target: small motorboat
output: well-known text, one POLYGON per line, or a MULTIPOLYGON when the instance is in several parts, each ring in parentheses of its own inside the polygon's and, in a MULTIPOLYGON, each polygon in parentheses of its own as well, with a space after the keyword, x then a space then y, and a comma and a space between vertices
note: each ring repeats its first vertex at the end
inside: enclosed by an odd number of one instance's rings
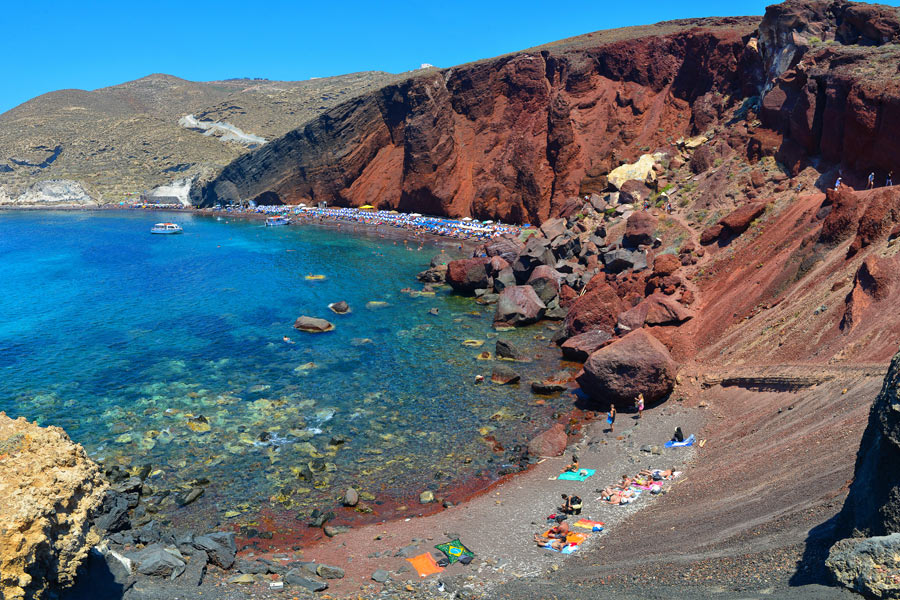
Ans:
POLYGON ((281 216, 272 216, 267 218, 265 224, 267 227, 276 226, 281 226, 288 225, 292 222, 287 217, 281 216))
POLYGON ((151 234, 179 234, 183 232, 182 226, 174 223, 156 223, 151 229, 151 234))

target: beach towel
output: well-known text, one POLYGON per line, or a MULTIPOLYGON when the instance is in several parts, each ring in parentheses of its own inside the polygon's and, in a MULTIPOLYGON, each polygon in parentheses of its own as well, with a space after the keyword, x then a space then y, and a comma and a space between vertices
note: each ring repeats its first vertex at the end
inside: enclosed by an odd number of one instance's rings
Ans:
POLYGON ((439 550, 445 554, 451 564, 457 562, 461 557, 465 556, 474 557, 474 553, 461 543, 459 539, 455 539, 443 544, 436 545, 435 548, 439 550))
POLYGON ((583 518, 573 524, 575 525, 573 526, 581 528, 588 529, 594 532, 598 532, 603 530, 606 523, 583 518))
POLYGON ((595 473, 595 470, 591 469, 581 469, 577 472, 564 472, 556 478, 559 480, 574 481, 578 481, 582 482, 595 473))
POLYGON ((441 572, 444 570, 437 563, 432 555, 427 552, 412 558, 405 559, 410 562, 421 577, 425 577, 432 574, 441 572))
POLYGON ((676 442, 671 440, 665 443, 666 448, 678 447, 687 446, 691 446, 694 444, 695 438, 694 434, 692 434, 682 442, 676 442))

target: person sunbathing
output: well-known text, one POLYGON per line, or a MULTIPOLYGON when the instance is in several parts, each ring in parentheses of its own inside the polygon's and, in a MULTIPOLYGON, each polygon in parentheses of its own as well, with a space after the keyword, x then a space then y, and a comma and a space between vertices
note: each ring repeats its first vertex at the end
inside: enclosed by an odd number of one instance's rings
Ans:
POLYGON ((548 547, 558 551, 562 551, 566 544, 565 538, 561 539, 552 539, 544 538, 539 534, 535 534, 534 539, 538 546, 544 548, 548 547))
POLYGON ((579 469, 579 461, 577 455, 572 455, 572 463, 565 467, 564 472, 577 472, 579 469))
POLYGON ((639 474, 639 476, 655 480, 666 479, 670 479, 674 473, 673 469, 662 470, 658 469, 643 469, 639 474))
POLYGON ((627 504, 633 499, 633 492, 630 490, 625 490, 619 489, 615 486, 608 486, 602 490, 600 500, 614 505, 627 504))
POLYGON ((626 475, 622 475, 622 480, 618 485, 620 489, 626 490, 635 482, 633 478, 626 475))

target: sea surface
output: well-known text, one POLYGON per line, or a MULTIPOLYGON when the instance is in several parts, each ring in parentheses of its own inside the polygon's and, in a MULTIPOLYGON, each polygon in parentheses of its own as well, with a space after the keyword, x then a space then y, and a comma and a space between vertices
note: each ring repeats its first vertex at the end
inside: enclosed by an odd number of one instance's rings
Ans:
MULTIPOLYGON (((469 480, 490 481, 514 463, 529 435, 547 426, 567 398, 535 399, 526 382, 556 370, 551 360, 516 365, 526 383, 512 386, 473 383, 478 373, 489 379, 493 360, 478 360, 479 352, 494 352, 493 309, 440 288, 435 295, 411 295, 402 288, 422 289, 414 278, 438 252, 459 252, 453 244, 404 242, 403 234, 389 236, 312 226, 265 228, 260 221, 228 220, 180 213, 100 212, 0 212, 0 410, 46 425, 59 425, 107 468, 118 465, 129 471, 149 463, 151 500, 163 521, 197 509, 219 521, 243 518, 264 506, 297 512, 332 503, 351 484, 371 506, 406 503, 428 488, 439 495, 469 480), (325 318, 337 325, 333 332, 307 335, 291 327, 300 314, 325 318), (151 224, 167 220, 182 223, 184 235, 150 235, 151 224), (180 508, 174 499, 191 487, 203 487, 204 495, 191 506, 180 508), (351 314, 334 315, 326 305, 343 299, 349 303, 351 314)), ((501 334, 535 354, 547 353, 551 332, 540 326, 501 334)))

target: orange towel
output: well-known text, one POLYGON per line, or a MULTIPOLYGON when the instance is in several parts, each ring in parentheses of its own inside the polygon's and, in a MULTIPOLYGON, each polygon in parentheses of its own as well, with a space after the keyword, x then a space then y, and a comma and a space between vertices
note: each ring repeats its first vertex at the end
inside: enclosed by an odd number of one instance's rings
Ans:
POLYGON ((583 518, 573 524, 575 525, 573 526, 588 529, 592 529, 595 527, 605 527, 605 523, 603 522, 586 519, 583 518))
MULTIPOLYGON (((566 541, 567 544, 573 544, 578 545, 584 542, 590 534, 584 533, 577 533, 571 532, 567 534, 566 541)), ((545 531, 542 536, 549 539, 550 535, 549 534, 550 530, 545 531)))
POLYGON ((444 569, 439 566, 432 555, 427 552, 415 557, 406 559, 411 563, 421 577, 425 577, 432 574, 442 572, 444 569))

